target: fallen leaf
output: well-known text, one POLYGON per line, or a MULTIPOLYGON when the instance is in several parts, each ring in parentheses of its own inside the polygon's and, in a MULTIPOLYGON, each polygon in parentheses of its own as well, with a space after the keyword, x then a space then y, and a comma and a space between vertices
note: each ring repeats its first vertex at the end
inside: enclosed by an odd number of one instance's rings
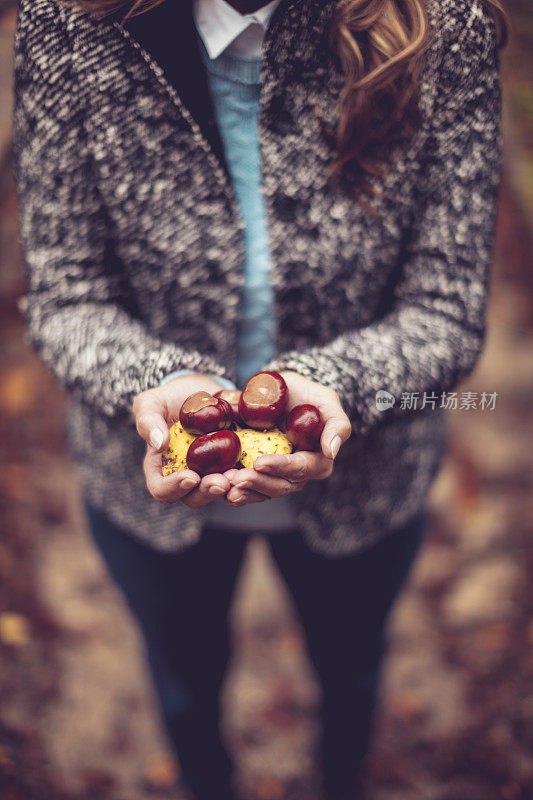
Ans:
POLYGON ((412 720, 420 718, 425 713, 425 705, 422 699, 416 694, 408 692, 403 692, 392 697, 390 703, 390 707, 393 714, 404 719, 412 720))
POLYGON ((6 768, 12 765, 12 760, 5 749, 4 748, 0 746, 0 766, 6 768))
POLYGON ((155 787, 162 789, 171 788, 175 783, 179 775, 179 769, 176 761, 166 754, 160 753, 155 753, 148 758, 145 769, 145 775, 147 780, 155 787))
POLYGON ((501 793, 503 800, 520 800, 520 797, 522 797, 521 788, 519 784, 514 781, 512 781, 506 785, 501 788, 501 793))
POLYGON ((483 627, 478 634, 477 641, 478 647, 483 650, 494 651, 504 649, 508 642, 509 638, 509 625, 504 623, 494 623, 483 627))
POLYGON ((299 654, 303 651, 301 637, 292 631, 286 631, 282 636, 279 643, 280 650, 286 655, 292 656, 294 654, 299 654))
POLYGON ((16 501, 22 501, 27 499, 30 489, 29 473, 28 469, 24 464, 16 463, 13 463, 4 465, 0 472, 0 481, 2 489, 2 493, 11 500, 16 501))
POLYGON ((12 367, 0 373, 0 407, 6 415, 17 416, 31 408, 36 399, 36 386, 34 378, 30 371, 24 367, 12 367))
POLYGON ((22 647, 27 645, 30 640, 30 627, 27 619, 23 616, 15 612, 5 612, 0 614, 0 641, 10 646, 17 647, 22 647))
POLYGON ((116 784, 116 777, 109 773, 95 769, 87 769, 82 774, 82 779, 86 787, 93 792, 106 793, 113 789, 116 784))
POLYGON ((254 783, 254 791, 257 795, 257 796, 263 800, 281 800, 284 795, 284 790, 283 785, 280 781, 273 778, 266 777, 257 779, 254 783))
POLYGON ((531 645, 532 644, 533 644, 533 621, 529 623, 528 628, 528 639, 531 645))

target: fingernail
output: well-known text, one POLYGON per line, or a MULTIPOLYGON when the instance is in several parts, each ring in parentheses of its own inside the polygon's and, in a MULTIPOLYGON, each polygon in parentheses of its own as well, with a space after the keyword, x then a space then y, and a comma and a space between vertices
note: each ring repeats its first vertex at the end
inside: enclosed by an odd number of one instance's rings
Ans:
POLYGON ((231 501, 233 505, 241 505, 245 502, 245 498, 242 494, 231 501))
POLYGON ((341 440, 339 436, 335 435, 332 440, 330 446, 333 460, 337 455, 339 451, 341 444, 341 440))
POLYGON ((189 478, 185 478, 179 483, 180 488, 187 490, 191 489, 196 486, 197 486, 197 482, 189 478))
POLYGON ((225 490, 219 486, 215 485, 209 487, 208 492, 212 495, 219 496, 225 494, 225 490))
POLYGON ((149 436, 149 440, 151 445, 155 450, 159 450, 163 444, 164 435, 161 429, 156 427, 151 430, 149 436))
POLYGON ((234 484, 235 488, 240 489, 246 489, 250 487, 250 486, 249 482, 245 481, 237 484, 234 484))

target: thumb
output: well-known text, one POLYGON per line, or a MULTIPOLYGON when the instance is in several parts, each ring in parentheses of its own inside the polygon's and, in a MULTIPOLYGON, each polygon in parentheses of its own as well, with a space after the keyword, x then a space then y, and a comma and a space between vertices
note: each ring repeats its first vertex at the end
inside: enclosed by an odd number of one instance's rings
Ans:
POLYGON ((343 411, 333 416, 329 417, 326 421, 321 437, 321 447, 325 456, 333 460, 337 455, 341 446, 349 437, 351 433, 351 423, 343 411))
POLYGON ((133 411, 135 418, 137 431, 141 437, 157 451, 160 451, 168 445, 169 439, 169 430, 165 419, 162 414, 161 404, 150 398, 139 395, 134 404, 133 411))

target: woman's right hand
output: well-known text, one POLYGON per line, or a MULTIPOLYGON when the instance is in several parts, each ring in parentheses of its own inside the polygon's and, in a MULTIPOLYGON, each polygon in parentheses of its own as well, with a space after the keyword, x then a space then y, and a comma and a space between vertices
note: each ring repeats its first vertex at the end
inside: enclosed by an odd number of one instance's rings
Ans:
POLYGON ((171 504, 179 500, 192 509, 197 509, 216 499, 223 499, 232 486, 228 478, 221 474, 212 474, 202 478, 192 470, 181 470, 168 476, 162 476, 162 451, 167 447, 169 440, 169 424, 179 419, 179 413, 184 400, 193 393, 204 390, 213 394, 223 388, 213 379, 203 374, 188 374, 170 380, 159 387, 145 391, 136 396, 132 409, 138 433, 148 444, 143 466, 148 490, 155 499, 164 504, 171 504))

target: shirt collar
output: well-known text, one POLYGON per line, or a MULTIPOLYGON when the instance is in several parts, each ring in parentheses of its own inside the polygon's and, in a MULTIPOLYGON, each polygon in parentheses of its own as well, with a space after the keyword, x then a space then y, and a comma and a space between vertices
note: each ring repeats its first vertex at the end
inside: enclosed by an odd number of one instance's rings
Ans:
POLYGON ((211 59, 218 57, 235 39, 253 23, 259 24, 266 31, 272 15, 281 0, 272 0, 266 5, 251 14, 242 15, 225 0, 194 0, 194 14, 196 26, 211 59))

